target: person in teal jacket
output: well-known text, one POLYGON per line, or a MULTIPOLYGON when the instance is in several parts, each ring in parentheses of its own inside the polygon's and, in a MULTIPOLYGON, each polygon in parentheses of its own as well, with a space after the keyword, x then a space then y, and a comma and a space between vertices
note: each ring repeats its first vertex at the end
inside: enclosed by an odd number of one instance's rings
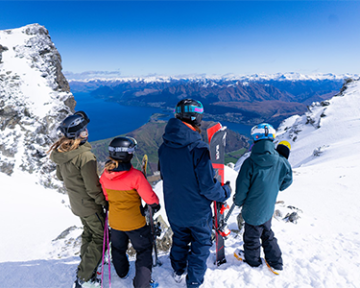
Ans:
POLYGON ((292 169, 287 159, 279 155, 275 148, 273 141, 276 133, 274 128, 270 124, 263 123, 253 127, 251 133, 254 143, 250 157, 245 160, 239 172, 236 182, 236 192, 234 198, 235 205, 242 207, 242 214, 245 224, 243 239, 244 241, 244 259, 251 267, 257 267, 261 265, 260 252, 261 245, 263 247, 266 261, 274 270, 283 270, 283 264, 280 249, 271 227, 271 221, 274 210, 278 192, 284 190, 290 186, 292 182, 292 169))

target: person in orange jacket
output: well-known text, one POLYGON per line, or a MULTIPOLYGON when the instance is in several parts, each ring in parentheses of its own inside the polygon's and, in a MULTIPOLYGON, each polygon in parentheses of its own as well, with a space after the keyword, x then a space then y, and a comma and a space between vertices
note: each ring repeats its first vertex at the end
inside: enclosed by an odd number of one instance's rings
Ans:
POLYGON ((100 180, 106 200, 109 202, 109 224, 111 228, 111 236, 112 258, 115 269, 120 278, 126 277, 129 271, 129 262, 126 255, 129 238, 136 252, 136 272, 133 282, 134 287, 139 288, 143 288, 154 287, 154 283, 151 279, 152 263, 152 239, 150 227, 147 225, 141 201, 142 198, 152 208, 155 214, 160 209, 159 200, 143 173, 132 166, 131 161, 134 152, 137 145, 136 140, 130 137, 117 137, 112 140, 109 146, 109 155, 110 160, 106 162, 104 171, 101 176, 100 180))

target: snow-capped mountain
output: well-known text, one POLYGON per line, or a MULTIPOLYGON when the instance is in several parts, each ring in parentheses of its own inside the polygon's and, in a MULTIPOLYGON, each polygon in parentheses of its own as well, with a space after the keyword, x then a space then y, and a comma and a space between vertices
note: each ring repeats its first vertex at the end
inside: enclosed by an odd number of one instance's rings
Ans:
POLYGON ((343 87, 341 92, 329 100, 321 102, 316 102, 308 107, 308 112, 301 116, 297 115, 290 117, 280 124, 277 133, 277 142, 284 140, 290 141, 292 148, 289 160, 294 168, 308 165, 314 161, 323 160, 332 150, 331 157, 333 158, 334 154, 341 153, 344 149, 349 151, 356 149, 358 136, 357 130, 359 129, 360 117, 360 104, 359 100, 360 80, 355 81, 348 81, 343 87), (354 141, 347 147, 342 147, 343 141, 354 141))
POLYGON ((49 174, 54 168, 46 156, 45 152, 56 137, 55 132, 56 125, 74 109, 76 103, 70 91, 69 85, 62 73, 61 58, 46 29, 38 24, 34 24, 17 29, 0 31, 0 172, 10 175, 15 171, 20 170, 38 174, 40 178, 40 182, 47 186, 53 185, 49 174))
POLYGON ((64 74, 70 82, 112 81, 127 82, 143 82, 147 83, 158 82, 167 82, 183 80, 188 81, 206 82, 213 81, 239 81, 243 82, 250 81, 255 81, 259 82, 264 81, 307 81, 330 80, 342 80, 348 78, 358 78, 360 74, 344 74, 322 73, 304 74, 293 72, 269 74, 262 73, 258 74, 248 75, 227 74, 223 75, 193 74, 170 76, 158 75, 142 76, 144 77, 136 76, 120 76, 120 72, 91 71, 80 73, 73 73, 65 70, 64 74))

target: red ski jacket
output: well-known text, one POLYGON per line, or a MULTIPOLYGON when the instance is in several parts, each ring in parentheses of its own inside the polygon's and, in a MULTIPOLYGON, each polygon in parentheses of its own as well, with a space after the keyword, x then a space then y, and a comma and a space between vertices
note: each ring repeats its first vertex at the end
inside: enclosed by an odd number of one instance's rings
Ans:
POLYGON ((123 171, 117 172, 105 170, 101 176, 100 181, 106 199, 109 203, 109 224, 111 228, 122 231, 129 231, 138 229, 146 225, 145 217, 141 213, 141 198, 148 204, 159 204, 159 200, 148 181, 147 181, 142 172, 132 167, 129 171, 123 171))

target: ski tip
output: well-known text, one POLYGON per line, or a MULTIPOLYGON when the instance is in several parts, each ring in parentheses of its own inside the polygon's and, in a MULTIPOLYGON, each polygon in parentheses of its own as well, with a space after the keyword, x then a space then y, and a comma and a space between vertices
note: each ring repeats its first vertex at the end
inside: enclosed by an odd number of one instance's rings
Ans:
POLYGON ((218 267, 225 263, 227 263, 227 261, 224 257, 224 259, 218 260, 215 261, 214 265, 216 265, 218 267))
POLYGON ((280 275, 280 273, 276 270, 273 269, 264 258, 264 261, 266 265, 271 272, 276 275, 280 275))
POLYGON ((236 251, 235 249, 234 256, 237 260, 238 260, 243 262, 244 260, 244 258, 243 251, 238 249, 236 251))

